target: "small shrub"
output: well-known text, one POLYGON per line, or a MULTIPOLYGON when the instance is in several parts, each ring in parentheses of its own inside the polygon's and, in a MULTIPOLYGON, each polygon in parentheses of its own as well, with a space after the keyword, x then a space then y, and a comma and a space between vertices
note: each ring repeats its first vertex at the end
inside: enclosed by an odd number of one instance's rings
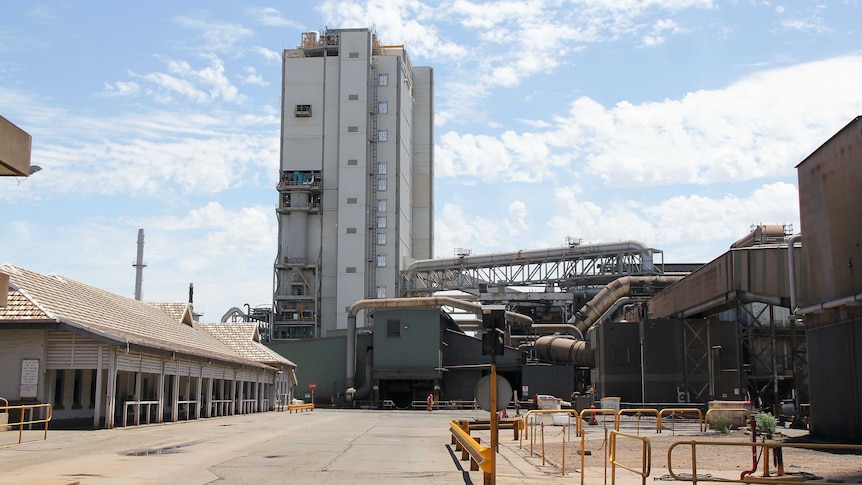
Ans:
POLYGON ((728 434, 731 428, 731 423, 730 419, 727 415, 723 414, 718 414, 710 419, 709 428, 720 432, 723 434, 728 434))
POLYGON ((759 412, 755 415, 756 429, 758 434, 765 435, 766 437, 771 439, 776 429, 777 423, 776 419, 771 413, 759 412))

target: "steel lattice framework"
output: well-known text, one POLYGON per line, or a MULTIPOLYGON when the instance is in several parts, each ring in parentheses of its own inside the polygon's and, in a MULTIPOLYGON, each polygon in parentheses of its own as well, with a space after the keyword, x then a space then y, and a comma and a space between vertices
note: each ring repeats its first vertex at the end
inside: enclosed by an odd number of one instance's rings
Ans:
POLYGON ((648 276, 662 274, 660 267, 655 265, 653 255, 662 252, 635 242, 625 242, 585 246, 574 246, 535 251, 524 251, 474 256, 468 255, 446 259, 418 261, 402 272, 403 286, 402 294, 409 296, 421 296, 443 290, 483 290, 489 286, 554 286, 564 290, 571 288, 605 285, 621 276, 638 275, 648 276))

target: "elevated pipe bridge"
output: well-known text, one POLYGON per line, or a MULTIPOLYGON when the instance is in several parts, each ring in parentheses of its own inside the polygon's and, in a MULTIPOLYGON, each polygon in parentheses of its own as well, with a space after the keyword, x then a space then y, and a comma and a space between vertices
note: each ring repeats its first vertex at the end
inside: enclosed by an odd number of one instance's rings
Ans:
POLYGON ((654 255, 663 253, 638 241, 621 241, 623 242, 563 246, 563 247, 481 255, 465 255, 457 257, 415 261, 402 274, 402 296, 426 296, 442 290, 483 291, 490 286, 553 286, 565 291, 571 288, 605 285, 623 276, 647 276, 663 274, 662 268, 654 263, 654 255))

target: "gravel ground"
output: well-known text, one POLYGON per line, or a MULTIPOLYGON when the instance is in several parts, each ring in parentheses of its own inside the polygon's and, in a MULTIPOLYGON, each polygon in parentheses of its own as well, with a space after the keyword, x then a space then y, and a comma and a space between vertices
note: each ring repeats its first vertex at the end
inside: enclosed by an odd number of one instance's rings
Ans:
MULTIPOLYGON (((731 445, 696 445, 698 476, 709 474, 713 478, 739 479, 742 472, 752 468, 751 436, 747 430, 733 430, 726 434, 715 431, 700 432, 695 425, 681 425, 672 431, 665 428, 662 433, 655 433, 654 423, 651 430, 648 426, 639 429, 623 426, 622 432, 628 435, 648 439, 651 450, 651 471, 649 476, 657 480, 669 476, 668 461, 668 451, 672 444, 681 441, 706 441, 731 445)), ((782 448, 784 475, 810 479, 818 477, 831 482, 862 483, 862 452, 828 451, 794 448, 787 446, 782 448)), ((588 427, 584 442, 585 451, 584 464, 586 468, 603 467, 608 453, 608 440, 605 435, 612 427, 603 428, 601 424, 597 426, 588 427)), ((640 470, 644 445, 641 440, 618 435, 616 447, 617 462, 640 470)), ((545 460, 559 468, 563 460, 563 426, 545 426, 545 460)), ((692 476, 691 445, 676 445, 672 451, 672 469, 675 474, 692 476)), ((565 446, 566 475, 581 469, 580 440, 573 432, 565 446)), ((780 428, 775 436, 766 442, 782 442, 788 444, 817 445, 806 436, 793 438, 783 435, 780 428)), ((778 465, 771 453, 768 461, 770 474, 775 476, 778 465)), ((764 477, 764 459, 760 455, 755 477, 764 477)), ((540 431, 533 446, 534 456, 541 456, 540 431)), ((529 455, 529 441, 524 441, 522 451, 525 455, 529 455)))

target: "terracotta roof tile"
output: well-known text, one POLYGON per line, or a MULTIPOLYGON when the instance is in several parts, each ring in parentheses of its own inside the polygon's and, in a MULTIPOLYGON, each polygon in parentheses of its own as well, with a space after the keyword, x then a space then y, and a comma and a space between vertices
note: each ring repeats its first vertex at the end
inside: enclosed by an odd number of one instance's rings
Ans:
POLYGON ((260 362, 274 364, 281 364, 296 367, 294 363, 260 343, 258 324, 251 322, 223 322, 219 323, 200 323, 199 325, 242 356, 260 362))
POLYGON ((7 304, 5 307, 0 307, 0 320, 44 320, 51 318, 45 312, 36 305, 31 302, 19 291, 9 289, 7 304))
MULTIPOLYGON (((35 308, 41 310, 43 314, 65 324, 131 344, 240 363, 261 365, 261 361, 244 357, 205 330, 182 323, 158 307, 96 288, 77 281, 52 274, 45 275, 12 265, 0 265, 0 270, 8 274, 10 278, 10 289, 9 296, 18 301, 16 308, 26 308, 25 315, 36 314, 35 308), (19 302, 22 297, 29 303, 19 302)), ((8 308, 0 311, 8 312, 8 308)))

